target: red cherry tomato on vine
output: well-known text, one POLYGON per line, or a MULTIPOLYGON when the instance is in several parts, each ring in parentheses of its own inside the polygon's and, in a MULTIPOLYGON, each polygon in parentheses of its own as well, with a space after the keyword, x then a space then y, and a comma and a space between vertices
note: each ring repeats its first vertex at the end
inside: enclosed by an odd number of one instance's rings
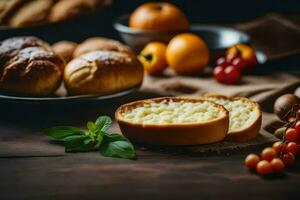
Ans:
POLYGON ((227 67, 230 63, 227 62, 226 58, 222 57, 221 57, 219 58, 218 58, 216 62, 217 66, 220 66, 224 68, 227 67))
POLYGON ((293 155, 297 155, 299 152, 299 147, 297 143, 293 142, 289 142, 286 146, 286 152, 289 152, 293 154, 293 155))
POLYGON ((295 162, 295 156, 291 153, 287 153, 282 156, 283 163, 284 161, 285 166, 290 166, 294 164, 295 162))
POLYGON ((297 129, 291 128, 290 128, 285 132, 285 136, 286 140, 288 140, 290 142, 296 142, 298 141, 298 137, 299 135, 296 130, 297 129))
POLYGON ((224 71, 226 76, 226 83, 229 84, 236 84, 240 79, 241 75, 240 71, 236 68, 232 66, 227 66, 229 67, 226 67, 224 71))

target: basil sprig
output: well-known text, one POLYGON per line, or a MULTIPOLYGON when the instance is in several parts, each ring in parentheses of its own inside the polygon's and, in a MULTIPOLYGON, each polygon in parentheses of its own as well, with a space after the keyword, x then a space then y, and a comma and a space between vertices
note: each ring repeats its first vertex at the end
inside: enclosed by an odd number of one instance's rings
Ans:
POLYGON ((134 147, 130 141, 125 137, 117 133, 109 133, 108 130, 112 125, 112 121, 110 117, 106 116, 100 116, 95 122, 89 121, 87 124, 88 131, 85 131, 76 127, 68 126, 58 126, 49 128, 44 130, 47 135, 59 141, 64 142, 65 150, 67 152, 84 152, 99 149, 100 153, 104 156, 109 157, 113 157, 129 159, 136 159, 136 155, 134 147))

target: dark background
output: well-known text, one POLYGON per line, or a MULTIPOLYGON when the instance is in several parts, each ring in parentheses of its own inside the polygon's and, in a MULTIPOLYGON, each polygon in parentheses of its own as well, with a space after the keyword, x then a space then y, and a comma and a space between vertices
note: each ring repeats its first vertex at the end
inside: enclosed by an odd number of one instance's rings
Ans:
MULTIPOLYGON (((168 1, 175 4, 182 9, 192 23, 203 23, 228 24, 237 23, 254 19, 254 18, 262 16, 270 12, 275 12, 289 16, 300 15, 300 1, 296 0, 251 0, 247 1, 239 0, 187 0, 175 0, 173 1, 168 1)), ((58 24, 50 25, 46 26, 13 30, 0 30, 0 40, 11 36, 20 35, 36 35, 50 42, 53 42, 64 39, 78 41, 78 42, 92 36, 104 36, 119 39, 117 32, 113 29, 112 24, 114 20, 119 16, 130 13, 139 5, 148 1, 142 0, 114 0, 112 6, 100 11, 73 19, 69 21, 58 24)))

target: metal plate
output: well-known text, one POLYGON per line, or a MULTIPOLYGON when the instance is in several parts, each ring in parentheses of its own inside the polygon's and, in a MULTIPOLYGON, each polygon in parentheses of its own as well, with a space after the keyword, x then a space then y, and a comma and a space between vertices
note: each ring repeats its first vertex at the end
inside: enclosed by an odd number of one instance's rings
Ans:
POLYGON ((60 104, 65 103, 70 104, 68 103, 82 102, 86 103, 91 102, 108 101, 119 97, 128 95, 137 91, 140 87, 140 85, 126 90, 115 93, 103 95, 89 95, 69 96, 63 96, 43 97, 33 97, 19 96, 15 96, 4 94, 0 94, 0 102, 20 103, 33 104, 60 104))

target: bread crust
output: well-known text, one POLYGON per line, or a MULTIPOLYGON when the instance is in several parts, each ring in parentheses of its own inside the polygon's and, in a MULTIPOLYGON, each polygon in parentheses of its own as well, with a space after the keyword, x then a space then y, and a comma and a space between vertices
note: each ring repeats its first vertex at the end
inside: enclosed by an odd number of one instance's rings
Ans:
POLYGON ((80 44, 78 46, 75 50, 73 56, 76 57, 92 51, 102 50, 107 51, 113 51, 122 52, 126 53, 133 54, 132 50, 130 48, 115 40, 110 39, 102 37, 92 37, 94 38, 90 38, 84 41, 80 44))
POLYGON ((26 96, 45 96, 53 93, 58 88, 61 83, 62 75, 61 69, 64 65, 63 59, 52 51, 48 44, 34 37, 17 37, 15 38, 11 38, 4 41, 0 42, 0 89, 6 92, 26 96))
POLYGON ((77 43, 70 41, 60 41, 56 43, 55 42, 52 46, 52 49, 55 53, 59 55, 64 59, 66 63, 68 62, 73 58, 73 54, 77 46, 77 43))
POLYGON ((222 106, 214 103, 213 104, 223 112, 224 112, 224 116, 217 119, 205 122, 173 124, 150 124, 132 123, 127 121, 122 118, 121 113, 125 112, 139 105, 143 105, 145 101, 149 101, 160 102, 166 100, 180 101, 193 102, 201 102, 205 101, 200 99, 196 99, 173 97, 163 97, 161 98, 157 98, 145 100, 136 101, 131 103, 125 104, 118 108, 115 114, 115 118, 118 123, 121 130, 124 135, 130 139, 137 142, 152 144, 167 145, 190 145, 207 144, 222 141, 226 137, 229 126, 229 114, 227 110, 222 106))
POLYGON ((14 27, 20 27, 24 26, 35 25, 45 23, 48 16, 48 14, 54 2, 53 0, 32 0, 34 1, 29 1, 25 3, 12 15, 8 21, 8 25, 14 27))
POLYGON ((90 7, 84 0, 70 0, 72 1, 66 0, 62 0, 60 1, 59 1, 53 6, 49 15, 49 21, 52 22, 58 22, 66 20, 75 17, 73 16, 78 16, 78 15, 87 11, 91 8, 90 7))
POLYGON ((262 113, 258 104, 252 101, 247 98, 243 97, 228 97, 223 95, 210 93, 209 94, 205 94, 203 99, 211 100, 208 98, 214 98, 225 99, 231 101, 240 100, 246 103, 251 105, 255 110, 257 114, 257 117, 255 121, 250 126, 245 129, 238 131, 229 131, 228 134, 227 138, 230 140, 242 142, 250 140, 256 137, 259 133, 261 127, 262 121, 262 113))
POLYGON ((69 95, 98 94, 107 94, 116 92, 131 88, 137 86, 141 84, 143 80, 143 66, 136 57, 136 56, 124 53, 111 51, 94 51, 76 58, 70 61, 65 68, 64 75, 64 82, 69 95))
POLYGON ((76 16, 83 14, 96 8, 103 5, 105 2, 102 0, 59 0, 52 8, 49 17, 49 21, 52 22, 58 22, 70 19, 76 16))

